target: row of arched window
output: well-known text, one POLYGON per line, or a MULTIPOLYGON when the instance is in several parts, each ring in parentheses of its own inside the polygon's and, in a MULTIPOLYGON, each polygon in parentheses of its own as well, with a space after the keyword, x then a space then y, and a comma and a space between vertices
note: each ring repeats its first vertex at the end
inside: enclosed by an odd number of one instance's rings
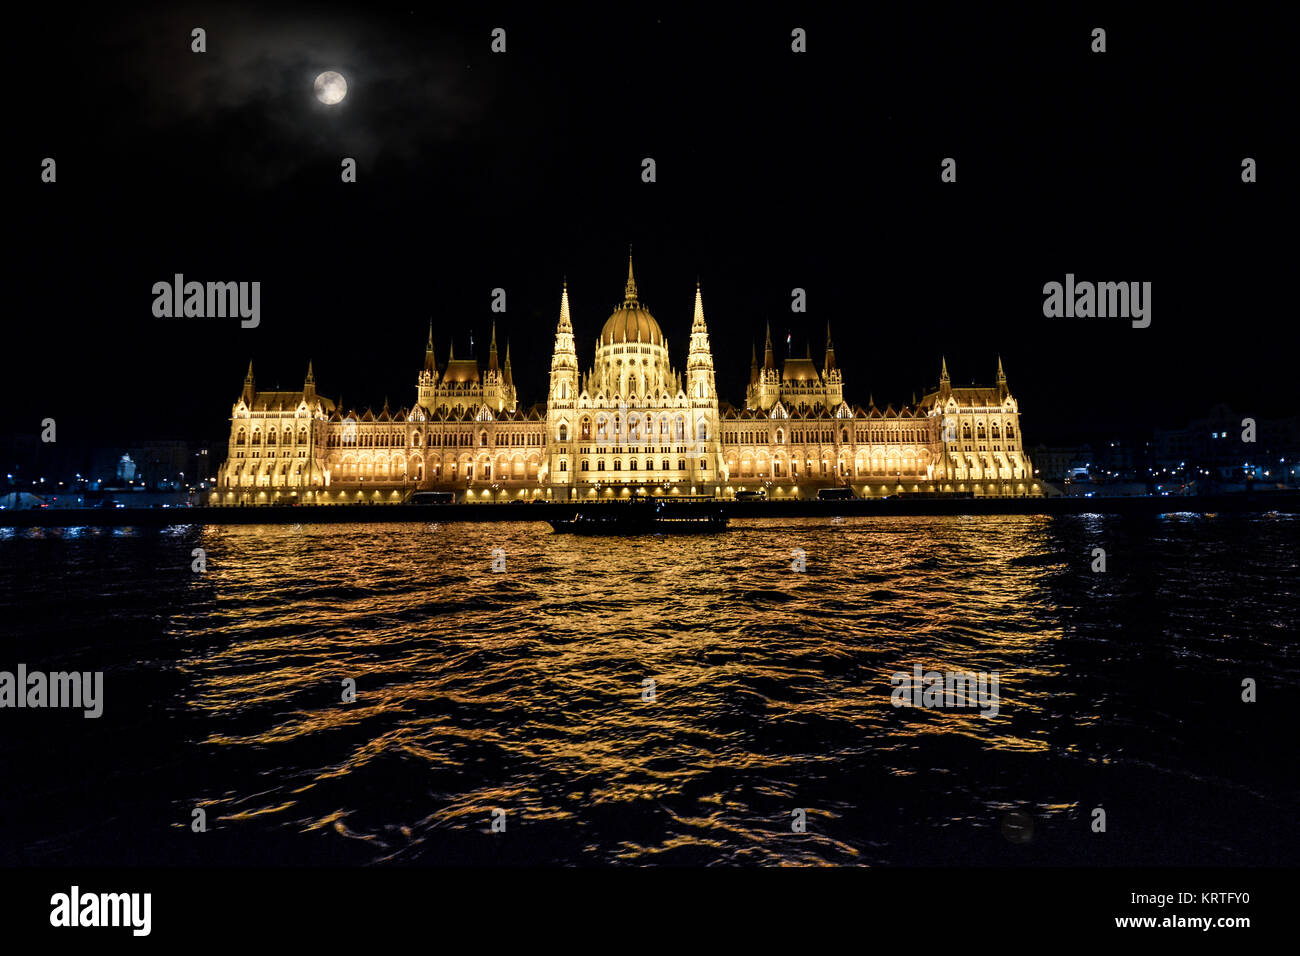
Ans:
MULTIPOLYGON (((263 433, 261 429, 256 427, 252 429, 251 437, 245 428, 240 427, 236 434, 236 444, 243 445, 249 444, 254 445, 261 445, 263 441, 263 433)), ((277 444, 277 430, 269 427, 265 433, 265 442, 268 446, 277 444)), ((293 442, 293 428, 286 427, 283 431, 283 444, 289 444, 293 442)), ((303 427, 298 433, 298 441, 305 444, 308 439, 308 431, 303 427)))
MULTIPOLYGON (((610 471, 623 471, 623 464, 621 459, 613 459, 610 471)), ((672 471, 672 462, 668 459, 662 459, 659 471, 672 471)), ((636 459, 628 459, 628 471, 637 471, 641 469, 636 459)), ((580 472, 586 472, 590 471, 590 462, 584 458, 580 463, 580 472)), ((654 471, 654 459, 646 459, 644 463, 644 471, 654 471)), ((677 471, 685 471, 687 466, 686 459, 677 459, 677 471)), ((603 460, 597 460, 595 471, 606 471, 606 462, 603 460)), ((700 470, 708 470, 708 465, 706 459, 700 459, 700 470)), ((561 461, 560 471, 565 471, 565 462, 561 461)))

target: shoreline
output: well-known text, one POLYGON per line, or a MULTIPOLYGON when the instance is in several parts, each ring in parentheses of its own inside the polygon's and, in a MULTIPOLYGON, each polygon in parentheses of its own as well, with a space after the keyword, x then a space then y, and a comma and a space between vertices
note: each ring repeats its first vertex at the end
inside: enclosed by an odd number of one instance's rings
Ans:
MULTIPOLYGON (((1274 490, 1202 496, 927 499, 888 498, 878 499, 718 502, 729 518, 753 518, 1042 515, 1047 516, 1083 515, 1140 516, 1180 513, 1300 513, 1300 490, 1274 490)), ((37 509, 0 512, 0 528, 219 525, 375 523, 437 522, 441 523, 545 521, 573 511, 575 504, 542 502, 525 504, 337 505, 115 509, 37 509)))

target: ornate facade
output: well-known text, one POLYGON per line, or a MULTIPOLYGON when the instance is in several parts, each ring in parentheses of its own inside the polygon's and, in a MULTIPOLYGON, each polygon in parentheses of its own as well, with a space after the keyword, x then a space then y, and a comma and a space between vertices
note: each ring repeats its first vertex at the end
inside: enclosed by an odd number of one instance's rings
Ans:
POLYGON ((485 368, 473 357, 437 362, 431 327, 423 367, 416 379, 416 402, 411 408, 346 413, 317 392, 310 362, 302 391, 257 391, 251 365, 232 415, 228 458, 219 471, 212 504, 401 502, 417 490, 451 491, 460 500, 584 500, 646 493, 732 495, 741 490, 762 490, 774 498, 813 497, 824 487, 848 487, 861 497, 933 491, 1012 496, 1042 494, 1024 450, 1017 409, 999 359, 993 387, 953 388, 944 359, 937 389, 903 408, 849 405, 829 332, 820 370, 810 354, 777 363, 769 331, 761 366, 754 350, 744 409, 718 400, 711 346, 698 283, 684 370, 673 367, 666 338, 654 317, 640 300, 630 258, 624 298, 601 329, 592 364, 583 372, 579 364, 566 284, 562 291, 546 401, 523 410, 518 404, 508 347, 500 364, 494 328, 485 368))

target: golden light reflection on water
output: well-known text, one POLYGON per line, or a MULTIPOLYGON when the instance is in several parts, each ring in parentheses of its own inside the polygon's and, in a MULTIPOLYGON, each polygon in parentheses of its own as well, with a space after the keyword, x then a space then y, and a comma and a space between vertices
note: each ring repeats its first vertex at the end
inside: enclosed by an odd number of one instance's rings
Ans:
POLYGON ((733 861, 857 861, 860 851, 850 844, 812 835, 800 850, 777 849, 763 836, 788 825, 757 807, 799 799, 789 779, 830 774, 847 760, 872 760, 891 776, 915 773, 912 754, 934 737, 963 750, 1033 752, 1048 748, 1045 725, 1031 716, 1047 706, 1059 669, 1050 648, 1062 636, 1042 581, 1056 569, 1045 548, 1045 518, 735 522, 728 534, 696 538, 569 538, 539 523, 206 528, 206 603, 174 620, 174 634, 190 648, 183 665, 194 690, 186 705, 210 730, 200 747, 254 754, 268 765, 258 791, 216 799, 225 822, 276 819, 301 830, 328 828, 380 842, 396 859, 442 828, 470 825, 486 830, 488 808, 508 805, 523 825, 578 823, 593 806, 642 814, 690 792, 696 812, 668 812, 650 840, 601 845, 605 858, 633 860, 725 843, 733 861), (1002 717, 892 707, 890 675, 919 663, 927 670, 1000 673, 1002 717), (392 776, 393 761, 437 795, 432 813, 367 828, 362 805, 339 808, 324 794, 340 782, 392 776), (492 572, 493 548, 505 549, 506 571, 492 572), (342 701, 344 679, 356 681, 356 702, 342 701), (804 549, 806 572, 792 571, 794 549, 804 549))
POLYGON ((1245 673, 1266 689, 1300 683, 1292 635, 1300 606, 1294 515, 742 521, 724 536, 696 539, 567 539, 538 524, 266 528, 62 529, 0 533, 0 601, 13 659, 105 671, 109 703, 72 762, 59 724, 33 718, 0 744, 14 794, 4 819, 23 821, 0 845, 10 860, 86 863, 86 832, 122 836, 93 850, 105 865, 408 863, 507 865, 615 863, 1121 865, 1287 862, 1295 791, 1277 752, 1277 728, 1288 726, 1274 694, 1225 710, 1245 673), (891 706, 892 674, 922 671, 999 674, 998 714, 891 706), (1097 840, 1088 823, 1100 796, 1142 840, 1097 840), (197 807, 219 835, 195 840, 189 818, 197 807), (1096 546, 1112 556, 1106 574, 1090 568, 1096 546), (191 569, 194 547, 207 551, 207 573, 191 569), (505 550, 505 573, 490 570, 496 546, 505 550), (357 700, 343 701, 344 679, 356 681, 357 700), (802 549, 806 573, 790 569, 802 549))

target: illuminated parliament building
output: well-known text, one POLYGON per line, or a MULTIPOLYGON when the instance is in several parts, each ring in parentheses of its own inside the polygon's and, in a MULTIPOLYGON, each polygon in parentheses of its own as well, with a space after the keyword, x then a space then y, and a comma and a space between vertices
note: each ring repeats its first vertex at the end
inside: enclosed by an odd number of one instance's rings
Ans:
POLYGON ((772 498, 813 497, 823 488, 847 487, 863 498, 926 491, 996 496, 1040 495, 1020 430, 1018 408, 998 359, 995 383, 988 387, 952 387, 944 360, 937 388, 910 407, 848 405, 844 398, 844 380, 829 333, 820 369, 811 357, 787 357, 778 366, 769 332, 761 361, 754 349, 743 408, 718 400, 712 351, 698 283, 684 369, 674 367, 662 328, 639 298, 630 258, 624 298, 601 329, 592 364, 583 371, 577 354, 566 285, 561 294, 546 402, 524 407, 518 402, 508 346, 500 359, 494 329, 485 367, 476 358, 436 357, 431 329, 411 408, 346 411, 318 393, 310 363, 300 391, 261 391, 250 367, 232 412, 228 456, 220 469, 211 504, 402 502, 419 490, 451 491, 459 501, 584 500, 649 494, 733 496, 740 491, 762 491, 772 498))

